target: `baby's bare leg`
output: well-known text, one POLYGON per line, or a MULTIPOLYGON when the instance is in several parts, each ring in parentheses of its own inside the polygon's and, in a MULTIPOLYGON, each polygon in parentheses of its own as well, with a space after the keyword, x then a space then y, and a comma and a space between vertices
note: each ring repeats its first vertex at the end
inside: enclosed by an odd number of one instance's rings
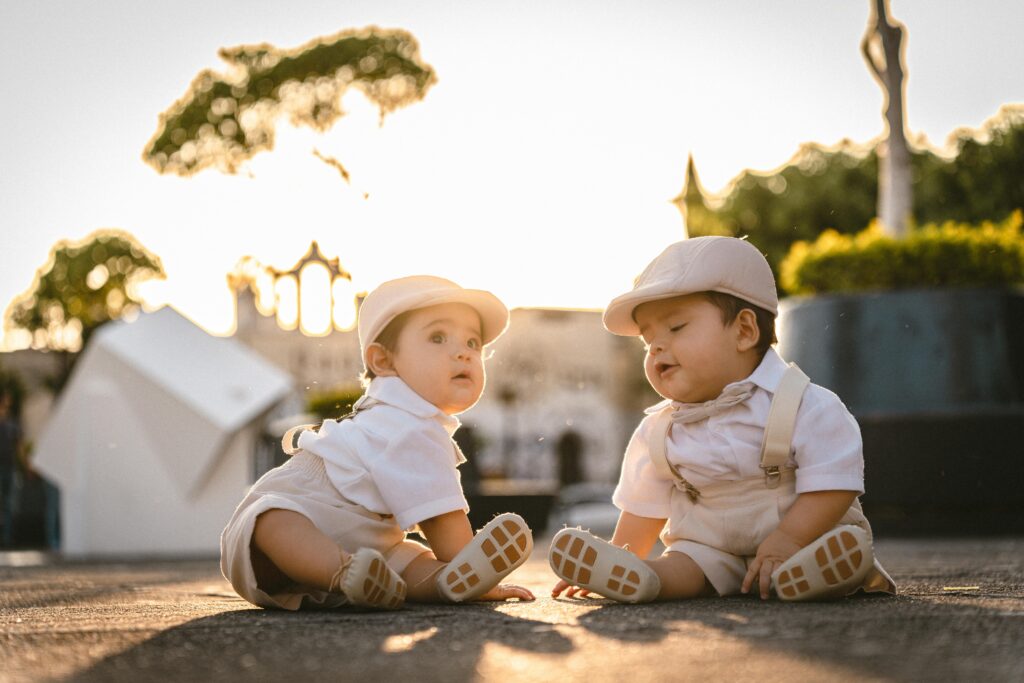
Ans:
POLYGON ((714 590, 708 582, 703 572, 693 559, 685 554, 677 552, 668 552, 657 558, 646 562, 660 578, 661 586, 657 600, 668 600, 701 597, 715 594, 714 590))
POLYGON ((407 601, 422 602, 449 602, 439 591, 436 578, 439 573, 447 564, 436 559, 432 553, 423 553, 413 560, 401 574, 402 579, 406 582, 408 588, 406 597, 407 601))
POLYGON ((282 509, 272 509, 258 516, 252 538, 253 549, 263 554, 275 567, 292 580, 300 584, 321 590, 329 590, 332 578, 346 557, 336 543, 317 528, 307 517, 294 511, 282 509))

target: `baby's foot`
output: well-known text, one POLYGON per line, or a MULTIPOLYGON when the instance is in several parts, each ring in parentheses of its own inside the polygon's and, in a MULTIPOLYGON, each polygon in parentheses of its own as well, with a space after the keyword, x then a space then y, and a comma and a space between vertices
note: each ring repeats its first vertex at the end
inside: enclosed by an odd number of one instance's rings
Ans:
POLYGON ((369 548, 362 548, 347 558, 332 579, 330 586, 331 592, 342 592, 351 604, 359 606, 387 609, 395 609, 401 606, 405 599, 407 587, 405 581, 387 565, 383 556, 376 550, 369 548))
POLYGON ((631 603, 648 602, 654 600, 660 591, 660 581, 656 573, 637 556, 625 549, 613 545, 579 528, 567 528, 560 531, 554 536, 549 552, 549 562, 554 573, 568 583, 617 601, 631 603))
POLYGON ((858 527, 850 525, 843 525, 833 529, 803 548, 778 567, 772 575, 772 582, 779 598, 784 601, 801 601, 839 598, 854 592, 862 583, 873 566, 873 553, 870 540, 866 532, 858 527))
POLYGON ((438 587, 442 595, 454 602, 462 602, 482 596, 499 584, 501 580, 524 562, 529 556, 533 548, 532 534, 522 517, 513 513, 505 513, 495 517, 477 533, 474 537, 438 575, 438 587))

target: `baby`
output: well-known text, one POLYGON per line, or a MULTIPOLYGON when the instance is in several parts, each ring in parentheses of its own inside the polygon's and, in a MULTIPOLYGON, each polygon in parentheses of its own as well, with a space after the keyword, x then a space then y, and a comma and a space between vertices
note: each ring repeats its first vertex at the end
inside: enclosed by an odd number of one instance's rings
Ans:
POLYGON ((404 601, 531 600, 535 597, 525 588, 499 582, 527 559, 532 549, 532 536, 522 517, 510 513, 497 516, 474 536, 457 466, 465 459, 451 437, 460 424, 455 415, 472 407, 481 396, 485 382, 483 348, 503 333, 509 321, 508 309, 490 292, 464 289, 443 278, 417 275, 385 282, 366 297, 359 310, 358 331, 368 387, 350 415, 323 423, 318 430, 301 426, 286 433, 283 448, 293 457, 255 482, 221 535, 221 571, 240 595, 254 604, 271 608, 332 607, 347 604, 377 608, 398 608, 404 601), (417 526, 431 547, 406 539, 406 531, 417 526))
POLYGON ((761 252, 744 240, 721 237, 700 237, 671 245, 646 268, 631 291, 612 300, 603 316, 605 327, 615 334, 641 336, 646 346, 645 371, 649 383, 666 400, 647 410, 627 448, 613 501, 621 513, 610 544, 580 529, 562 529, 552 541, 548 559, 559 580, 552 596, 595 593, 625 603, 745 593, 755 588, 763 599, 773 590, 783 601, 836 598, 858 591, 895 593, 895 585, 873 557, 871 530, 857 499, 864 490, 862 445, 858 425, 835 394, 810 382, 796 366, 786 364, 772 347, 778 300, 773 275, 761 252), (659 557, 645 561, 659 535, 667 550, 659 557))

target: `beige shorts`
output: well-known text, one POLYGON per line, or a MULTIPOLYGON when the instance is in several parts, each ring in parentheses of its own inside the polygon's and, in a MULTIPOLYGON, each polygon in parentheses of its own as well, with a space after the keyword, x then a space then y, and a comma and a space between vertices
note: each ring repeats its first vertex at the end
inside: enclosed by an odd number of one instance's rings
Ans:
POLYGON ((258 587, 253 567, 250 544, 257 516, 272 509, 292 510, 307 517, 319 529, 350 554, 363 547, 371 547, 382 553, 393 570, 401 574, 416 557, 430 550, 422 544, 408 540, 392 516, 379 515, 343 499, 328 478, 321 458, 307 453, 299 452, 283 465, 270 471, 256 482, 236 509, 221 536, 221 571, 241 597, 258 606, 298 610, 301 606, 323 608, 340 606, 346 603, 345 596, 294 585, 271 595, 258 587))
MULTIPOLYGON (((701 489, 701 496, 696 504, 683 492, 674 489, 672 496, 672 513, 662 539, 667 551, 683 553, 695 561, 719 596, 738 594, 749 563, 754 557, 761 542, 779 526, 782 518, 796 499, 794 473, 786 470, 777 488, 767 488, 763 477, 722 483, 701 489)), ((838 525, 853 524, 865 530, 871 536, 870 526, 861 510, 859 501, 855 501, 838 525)))

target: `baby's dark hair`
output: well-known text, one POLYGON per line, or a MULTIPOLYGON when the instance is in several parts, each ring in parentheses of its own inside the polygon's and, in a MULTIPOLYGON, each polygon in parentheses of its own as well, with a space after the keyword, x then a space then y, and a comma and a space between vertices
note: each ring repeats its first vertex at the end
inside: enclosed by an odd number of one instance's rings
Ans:
POLYGON ((727 325, 734 321, 743 309, 749 309, 754 312, 759 333, 759 339, 756 348, 760 358, 764 356, 772 344, 777 342, 775 327, 775 315, 768 311, 730 294, 712 291, 700 292, 706 299, 721 311, 723 324, 727 325))
MULTIPOLYGON (((414 310, 410 310, 401 313, 389 322, 373 342, 379 344, 389 351, 393 352, 397 349, 398 339, 414 310)), ((366 366, 361 376, 361 382, 365 387, 377 376, 370 367, 366 366)))

